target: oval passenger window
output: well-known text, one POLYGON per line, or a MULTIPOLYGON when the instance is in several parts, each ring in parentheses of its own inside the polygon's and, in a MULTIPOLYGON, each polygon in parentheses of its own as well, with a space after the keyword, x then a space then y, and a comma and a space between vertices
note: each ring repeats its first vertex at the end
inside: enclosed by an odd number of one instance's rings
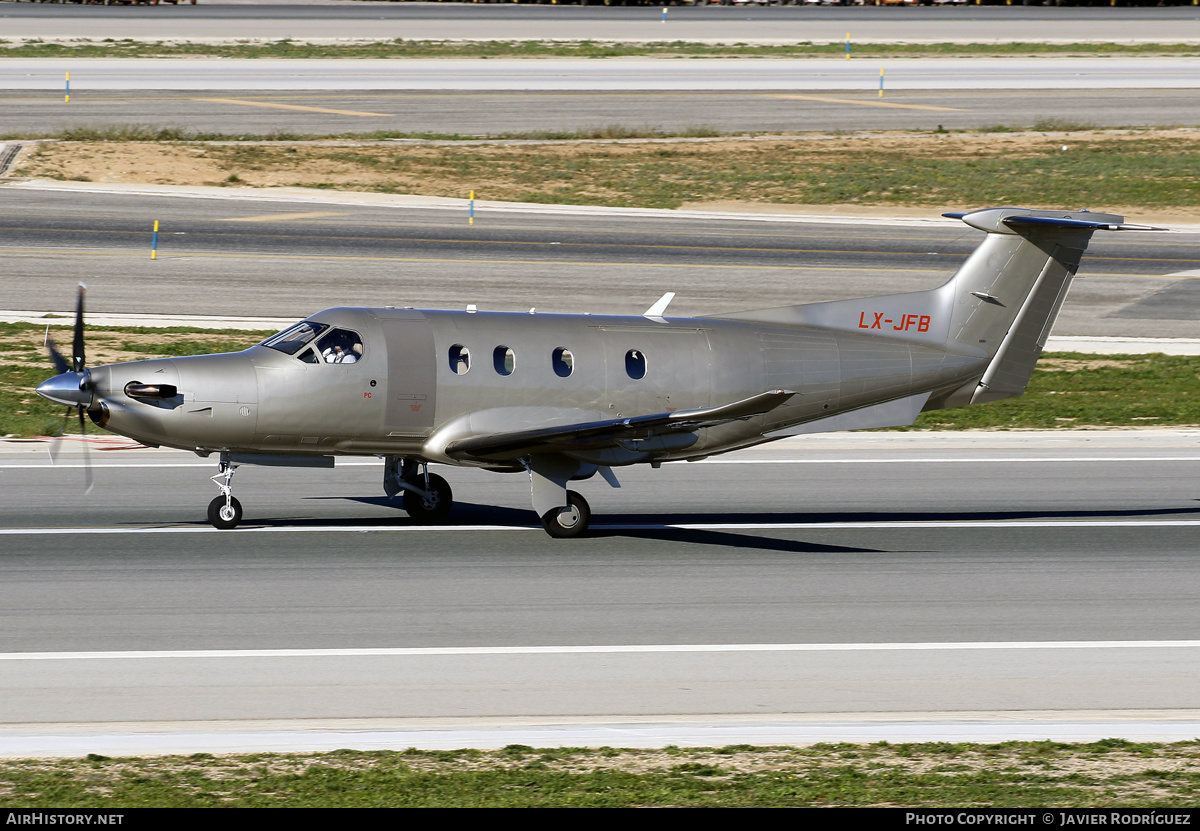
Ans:
POLYGON ((625 360, 625 366, 627 374, 631 379, 638 380, 644 378, 647 368, 645 354, 637 350, 630 350, 626 353, 625 360))
POLYGON ((515 368, 515 355, 512 349, 506 346, 501 345, 496 347, 493 353, 494 367, 496 372, 502 376, 507 376, 512 374, 515 368))
POLYGON ((469 371, 470 365, 470 354, 468 348, 461 344, 456 344, 450 347, 449 354, 449 362, 452 372, 457 375, 464 375, 469 371))
POLYGON ((573 356, 569 349, 562 347, 557 347, 552 354, 552 362, 555 373, 560 377, 567 377, 571 375, 573 371, 573 356))

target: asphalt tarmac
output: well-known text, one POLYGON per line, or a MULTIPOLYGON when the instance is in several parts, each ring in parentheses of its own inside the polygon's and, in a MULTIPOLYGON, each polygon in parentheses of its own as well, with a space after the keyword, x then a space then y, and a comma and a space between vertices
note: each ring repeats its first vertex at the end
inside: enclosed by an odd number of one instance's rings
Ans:
POLYGON ((84 84, 74 72, 71 104, 63 105, 60 67, 35 90, 9 90, 0 95, 0 135, 25 138, 56 134, 69 129, 139 126, 178 129, 195 134, 265 136, 276 134, 315 136, 390 133, 419 136, 486 136, 546 134, 612 134, 617 127, 632 131, 682 134, 828 132, 847 130, 934 130, 1027 129, 1035 125, 1116 127, 1195 126, 1200 122, 1200 93, 1195 89, 1095 89, 1091 90, 1017 89, 923 91, 899 88, 894 72, 886 98, 877 97, 878 67, 852 86, 834 89, 825 78, 816 86, 795 84, 783 89, 683 91, 678 90, 550 91, 378 90, 378 78, 363 79, 369 89, 334 93, 311 89, 280 90, 212 88, 188 92, 79 89, 84 84))
POLYGON ((0 63, 0 135, 29 138, 81 127, 143 125, 225 135, 335 135, 389 132, 416 135, 500 135, 510 133, 593 131, 617 126, 642 131, 747 133, 857 130, 1018 129, 1049 123, 1111 127, 1194 126, 1198 123, 1197 59, 1017 59, 946 59, 847 62, 843 60, 477 60, 335 61, 287 60, 7 60, 0 63), (70 103, 64 102, 66 72, 71 73, 70 103), (886 94, 878 96, 883 69, 886 94))
MULTIPOLYGON (((928 219, 855 219, 479 203, 474 226, 468 226, 466 200, 336 194, 318 191, 253 192, 222 188, 170 189, 47 183, 36 187, 8 186, 0 210, 0 249, 6 264, 0 283, 5 309, 70 312, 77 282, 89 285, 89 308, 94 312, 170 315, 237 315, 302 318, 323 308, 345 305, 462 308, 471 303, 488 310, 640 314, 665 292, 675 291, 672 314, 697 315, 931 288, 947 280, 982 237, 977 231, 932 212, 928 219), (160 220, 158 259, 149 258, 154 220, 160 220)), ((1163 232, 1097 234, 1054 332, 1060 336, 1197 338, 1200 228, 1163 232)))
POLYGON ((416 528, 380 494, 378 465, 366 460, 322 472, 243 467, 235 486, 247 510, 243 528, 221 533, 203 523, 212 463, 177 452, 91 448, 97 487, 84 497, 79 449, 70 445, 53 469, 42 446, 7 444, 0 456, 0 516, 5 581, 0 592, 5 733, 15 753, 120 746, 139 733, 137 750, 239 746, 319 747, 336 736, 343 746, 435 746, 444 741, 491 746, 518 734, 543 742, 642 743, 650 736, 723 744, 768 735, 801 742, 823 737, 923 735, 1169 735, 1193 730, 1200 654, 1193 537, 1200 523, 1195 432, 815 436, 697 464, 622 471, 622 489, 581 482, 595 510, 595 533, 585 540, 553 541, 534 525, 523 477, 449 470, 458 501, 453 527, 416 528))
POLYGON ((290 38, 326 40, 341 38, 511 40, 530 39, 644 41, 679 40, 714 40, 724 42, 842 42, 849 28, 854 40, 947 42, 1022 41, 1174 42, 1200 39, 1200 18, 1193 7, 1137 8, 982 7, 978 6, 902 8, 782 6, 765 7, 671 6, 664 24, 661 6, 623 7, 518 4, 279 2, 257 1, 142 8, 97 8, 16 3, 0 4, 6 37, 174 39, 290 38))

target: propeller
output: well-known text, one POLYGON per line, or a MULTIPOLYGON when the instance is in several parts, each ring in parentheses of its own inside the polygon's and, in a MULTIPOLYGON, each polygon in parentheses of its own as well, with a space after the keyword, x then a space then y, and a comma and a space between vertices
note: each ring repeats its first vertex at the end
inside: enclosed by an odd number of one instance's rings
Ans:
MULTIPOLYGON (((37 387, 37 392, 49 400, 67 405, 67 416, 73 407, 77 412, 82 440, 85 475, 85 492, 89 494, 93 486, 90 458, 86 437, 86 411, 92 397, 92 379, 87 369, 84 342, 84 301, 87 285, 80 283, 78 289, 72 348, 72 362, 68 364, 56 347, 47 327, 45 343, 57 374, 37 387)), ((51 461, 55 462, 62 436, 61 430, 49 449, 51 461)))

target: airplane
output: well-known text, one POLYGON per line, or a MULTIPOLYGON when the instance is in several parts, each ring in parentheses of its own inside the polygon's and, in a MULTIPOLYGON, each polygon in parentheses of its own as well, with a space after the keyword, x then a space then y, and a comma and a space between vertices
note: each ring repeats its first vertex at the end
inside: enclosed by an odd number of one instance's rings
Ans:
POLYGON ((933 290, 694 317, 667 317, 671 292, 639 316, 491 312, 342 307, 322 311, 241 352, 85 367, 82 284, 77 305, 70 366, 46 339, 58 374, 36 387, 41 396, 74 409, 100 427, 147 445, 186 449, 205 457, 218 453, 217 495, 208 506, 208 519, 218 530, 237 527, 244 512, 232 489, 233 474, 243 464, 331 467, 338 456, 377 456, 385 459, 383 488, 418 523, 442 523, 452 509, 452 488, 429 467, 438 464, 529 475, 533 509, 552 538, 579 537, 590 527, 591 507, 569 484, 598 474, 613 487, 621 487, 613 468, 700 459, 790 436, 911 424, 920 412, 982 403, 1022 395, 1093 232, 1164 229, 1124 223, 1124 217, 1086 211, 991 208, 948 215, 986 233, 980 244, 948 282, 933 290))

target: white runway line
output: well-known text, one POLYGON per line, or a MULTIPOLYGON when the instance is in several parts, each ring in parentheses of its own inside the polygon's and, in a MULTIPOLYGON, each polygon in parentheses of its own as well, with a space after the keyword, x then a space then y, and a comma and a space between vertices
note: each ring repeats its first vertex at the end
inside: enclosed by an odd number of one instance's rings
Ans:
POLYGON ((16 725, 0 727, 0 758, 72 758, 94 753, 119 756, 213 753, 316 752, 350 748, 362 750, 451 750, 465 748, 498 749, 515 743, 537 747, 720 747, 734 744, 803 746, 824 742, 974 742, 1035 741, 1090 742, 1119 737, 1131 741, 1188 741, 1200 734, 1196 711, 1128 712, 1019 712, 852 714, 766 714, 752 717, 723 714, 684 717, 516 719, 316 719, 300 721, 16 725))
MULTIPOLYGON (((213 61, 190 58, 74 58, 71 65, 81 90, 222 92, 226 97, 240 92, 285 91, 357 92, 362 90, 551 91, 780 91, 871 91, 878 76, 878 61, 846 61, 840 58, 717 58, 699 60, 684 58, 627 58, 615 60, 564 58, 537 60, 518 58, 431 58, 330 60, 313 59, 231 58, 213 61)), ((890 90, 1036 90, 1193 89, 1200 62, 1194 57, 1054 57, 995 57, 887 58, 888 86, 890 90)), ((40 92, 60 88, 63 62, 61 58, 10 58, 5 61, 7 89, 40 92)))
POLYGON ((660 653, 682 654, 709 653, 915 651, 1038 650, 1141 649, 1200 649, 1200 640, 1175 641, 1069 641, 882 643, 770 644, 720 644, 513 646, 376 648, 134 651, 90 652, 0 653, 0 662, 36 661, 206 659, 244 658, 249 659, 277 658, 364 657, 423 657, 481 655, 534 655, 660 653))

